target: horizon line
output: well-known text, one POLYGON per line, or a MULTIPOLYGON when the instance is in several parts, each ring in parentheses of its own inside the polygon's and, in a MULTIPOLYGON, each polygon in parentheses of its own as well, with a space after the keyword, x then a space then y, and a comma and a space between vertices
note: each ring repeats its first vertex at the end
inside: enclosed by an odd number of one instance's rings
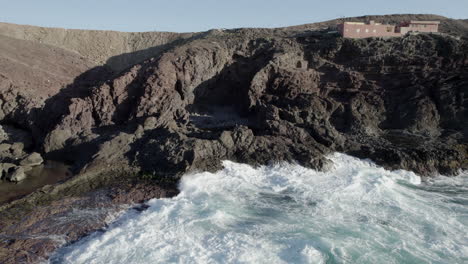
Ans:
POLYGON ((168 31, 160 30, 138 31, 129 31, 109 29, 104 29, 81 28, 69 27, 71 28, 56 26, 48 26, 27 24, 8 22, 10 21, 0 21, 0 24, 7 24, 20 26, 31 27, 44 28, 66 30, 95 31, 105 31, 125 33, 144 33, 155 32, 172 33, 185 34, 205 32, 212 30, 221 29, 227 29, 231 30, 240 29, 281 29, 290 27, 294 27, 321 23, 330 22, 334 20, 358 18, 371 17, 399 16, 410 15, 424 15, 437 16, 445 19, 456 20, 461 20, 463 21, 468 20, 468 18, 455 18, 447 17, 442 15, 425 13, 396 13, 392 14, 388 14, 376 15, 376 14, 344 17, 339 17, 326 20, 313 22, 313 21, 307 23, 272 27, 242 27, 222 28, 224 27, 212 28, 201 31, 168 31))

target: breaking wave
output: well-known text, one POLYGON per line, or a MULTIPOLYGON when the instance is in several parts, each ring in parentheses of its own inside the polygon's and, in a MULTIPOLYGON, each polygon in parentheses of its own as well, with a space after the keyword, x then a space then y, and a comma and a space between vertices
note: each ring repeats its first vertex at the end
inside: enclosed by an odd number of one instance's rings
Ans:
POLYGON ((78 242, 58 250, 49 262, 56 263, 324 263, 468 263, 468 175, 453 177, 439 177, 423 183, 418 175, 405 171, 388 171, 368 161, 355 158, 342 154, 336 153, 328 157, 334 162, 334 167, 325 173, 290 164, 256 167, 225 161, 223 170, 216 173, 203 172, 184 176, 180 184, 180 194, 175 198, 150 200, 147 204, 150 208, 140 213, 132 209, 118 219, 103 233, 96 233, 78 242))

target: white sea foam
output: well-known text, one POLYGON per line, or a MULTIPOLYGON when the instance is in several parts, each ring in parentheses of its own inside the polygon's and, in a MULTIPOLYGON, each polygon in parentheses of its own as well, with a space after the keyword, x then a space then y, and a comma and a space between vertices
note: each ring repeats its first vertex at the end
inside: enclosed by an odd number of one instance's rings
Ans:
POLYGON ((171 199, 155 199, 148 202, 149 208, 141 213, 129 211, 102 233, 96 233, 79 242, 59 250, 50 261, 54 263, 320 263, 463 263, 468 261, 468 175, 451 178, 439 178, 423 184, 419 176, 407 171, 387 171, 367 161, 337 153, 328 157, 335 163, 334 168, 326 172, 319 172, 295 165, 285 164, 256 168, 246 165, 225 161, 223 170, 216 173, 199 173, 185 176, 180 183, 181 194, 171 199))

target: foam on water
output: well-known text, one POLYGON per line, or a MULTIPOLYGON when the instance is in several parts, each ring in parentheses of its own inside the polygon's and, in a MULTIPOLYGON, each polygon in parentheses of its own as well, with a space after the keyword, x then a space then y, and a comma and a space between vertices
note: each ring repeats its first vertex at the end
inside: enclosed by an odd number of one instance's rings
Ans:
POLYGON ((155 199, 148 202, 149 208, 141 213, 129 211, 103 233, 96 233, 79 242, 59 250, 51 259, 51 263, 463 263, 468 261, 468 175, 451 178, 441 177, 422 184, 419 176, 407 171, 387 171, 370 162, 336 153, 329 157, 335 164, 334 168, 326 172, 319 172, 296 165, 286 164, 256 168, 246 165, 225 161, 223 170, 213 174, 207 172, 184 176, 180 184, 181 193, 173 199, 155 199))

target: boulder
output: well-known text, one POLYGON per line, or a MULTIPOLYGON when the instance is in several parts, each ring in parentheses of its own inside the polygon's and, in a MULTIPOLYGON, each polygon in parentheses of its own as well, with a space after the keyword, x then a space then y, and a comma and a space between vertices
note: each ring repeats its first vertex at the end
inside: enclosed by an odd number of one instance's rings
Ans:
POLYGON ((8 174, 12 168, 16 167, 16 165, 11 163, 0 163, 0 178, 2 179, 7 178, 8 174))
POLYGON ((25 179, 26 179, 26 175, 24 170, 23 167, 17 166, 11 171, 13 172, 8 173, 7 178, 10 181, 15 182, 19 182, 25 179))
POLYGON ((32 153, 22 160, 20 163, 21 166, 27 166, 31 167, 41 165, 43 162, 44 161, 40 154, 36 152, 32 153))
POLYGON ((44 150, 46 153, 58 150, 64 148, 66 145, 66 141, 70 138, 72 134, 70 130, 64 129, 54 129, 47 135, 43 143, 44 145, 44 150))
POLYGON ((153 129, 155 128, 157 124, 157 120, 156 117, 151 116, 151 117, 146 118, 144 124, 144 129, 147 130, 153 129))
POLYGON ((230 149, 234 147, 234 142, 232 138, 232 133, 229 131, 223 131, 219 139, 221 142, 225 147, 230 149))
POLYGON ((11 148, 11 152, 14 157, 18 157, 22 155, 23 155, 24 144, 19 142, 15 142, 17 143, 12 144, 11 148))

